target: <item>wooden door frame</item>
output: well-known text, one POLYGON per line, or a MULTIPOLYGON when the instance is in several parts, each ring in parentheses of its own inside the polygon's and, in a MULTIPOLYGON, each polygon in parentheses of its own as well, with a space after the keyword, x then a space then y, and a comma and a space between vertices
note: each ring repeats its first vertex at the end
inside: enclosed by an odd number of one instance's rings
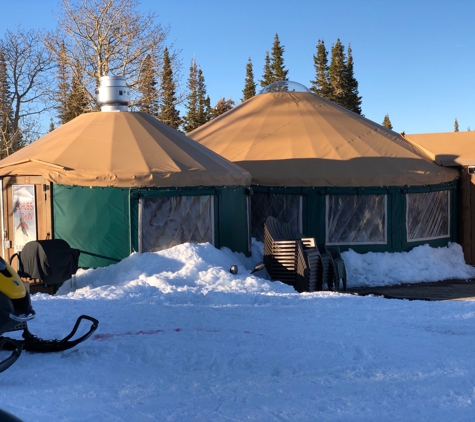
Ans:
POLYGON ((2 253, 5 260, 9 261, 14 252, 13 203, 12 185, 35 185, 36 215, 36 236, 38 240, 52 238, 53 233, 52 214, 52 184, 41 176, 6 176, 2 178, 1 188, 2 196, 1 201, 2 213, 1 217, 2 221, 2 253))

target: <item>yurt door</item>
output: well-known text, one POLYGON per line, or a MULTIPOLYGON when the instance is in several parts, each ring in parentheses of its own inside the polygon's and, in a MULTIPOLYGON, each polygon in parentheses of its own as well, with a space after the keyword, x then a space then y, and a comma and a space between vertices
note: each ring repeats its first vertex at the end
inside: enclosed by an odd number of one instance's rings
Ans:
POLYGON ((8 261, 13 254, 21 251, 25 243, 35 240, 39 240, 51 238, 52 229, 51 218, 51 199, 50 195, 51 191, 50 183, 45 181, 41 176, 15 176, 2 178, 2 224, 3 238, 2 249, 3 257, 8 261))

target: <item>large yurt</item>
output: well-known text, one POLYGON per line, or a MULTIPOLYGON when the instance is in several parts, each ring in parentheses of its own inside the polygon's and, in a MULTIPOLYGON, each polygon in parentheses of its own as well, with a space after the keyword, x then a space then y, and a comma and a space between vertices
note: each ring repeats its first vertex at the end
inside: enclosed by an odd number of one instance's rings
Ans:
POLYGON ((99 97, 103 111, 84 114, 61 126, 0 162, 2 227, 4 239, 2 255, 7 258, 20 250, 27 241, 57 238, 66 240, 72 247, 81 250, 79 263, 80 267, 98 267, 117 262, 134 251, 145 252, 162 250, 185 242, 208 242, 218 247, 226 246, 235 251, 249 254, 248 218, 247 214, 250 177, 249 173, 148 114, 127 111, 128 89, 122 77, 102 77, 99 97))
POLYGON ((412 134, 404 135, 406 139, 426 153, 433 161, 442 166, 454 168, 458 169, 460 174, 460 191, 459 195, 460 201, 459 243, 463 246, 465 260, 468 264, 475 265, 475 132, 471 131, 465 132, 452 132, 417 134, 412 134))
POLYGON ((248 171, 252 175, 251 214, 251 235, 261 240, 265 218, 271 215, 300 233, 317 238, 317 242, 340 246, 343 250, 351 248, 359 252, 376 251, 402 251, 426 243, 436 246, 443 246, 457 238, 457 200, 458 172, 454 169, 442 167, 430 160, 424 152, 404 139, 401 135, 312 93, 301 84, 285 81, 271 84, 259 94, 188 134, 193 139, 248 171))

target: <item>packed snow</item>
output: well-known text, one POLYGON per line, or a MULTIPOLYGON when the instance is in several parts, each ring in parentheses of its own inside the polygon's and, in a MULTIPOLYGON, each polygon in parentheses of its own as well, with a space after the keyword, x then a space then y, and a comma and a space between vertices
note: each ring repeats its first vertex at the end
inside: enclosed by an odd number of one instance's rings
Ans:
POLYGON ((427 245, 419 246, 407 253, 376 253, 358 254, 351 250, 342 254, 349 273, 349 279, 348 286, 352 287, 373 286, 383 286, 399 284, 408 284, 422 282, 432 282, 450 279, 467 279, 475 277, 475 268, 465 263, 462 248, 459 244, 449 243, 448 247, 438 248, 432 248, 427 245))
MULTIPOLYGON (((90 339, 71 350, 54 354, 23 354, 11 368, 0 374, 0 407, 26 421, 387 421, 471 421, 475 411, 475 301, 434 302, 397 300, 330 292, 297 294, 290 286, 270 280, 264 269, 251 275, 253 266, 262 259, 262 245, 254 241, 252 258, 207 244, 184 244, 165 251, 132 255, 116 265, 101 269, 79 271, 75 282, 67 281, 54 296, 35 294, 32 299, 37 316, 29 325, 31 331, 43 338, 62 337, 70 330, 79 314, 88 314, 100 320, 99 328, 90 339), (236 276, 228 272, 231 264, 239 266, 236 276)), ((475 269, 465 264, 460 246, 451 244, 445 248, 419 247, 408 253, 392 254, 372 253, 361 255, 351 251, 343 253, 349 276, 349 286, 365 286, 475 277, 475 269)))

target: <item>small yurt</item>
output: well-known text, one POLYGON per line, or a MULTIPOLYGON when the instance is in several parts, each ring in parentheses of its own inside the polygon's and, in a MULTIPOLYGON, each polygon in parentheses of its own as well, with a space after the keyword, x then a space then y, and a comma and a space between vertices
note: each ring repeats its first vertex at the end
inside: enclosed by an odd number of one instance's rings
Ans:
POLYGON ((283 81, 269 85, 258 95, 240 104, 226 113, 188 134, 193 139, 248 171, 252 175, 251 220, 251 235, 261 240, 265 218, 271 215, 300 233, 317 238, 317 242, 340 246, 343 250, 351 248, 358 252, 377 251, 403 251, 424 243, 440 247, 456 239, 458 171, 439 166, 399 134, 316 95, 298 83, 283 81))
POLYGON ((21 250, 26 241, 53 238, 65 239, 72 247, 81 250, 79 265, 83 267, 98 267, 117 262, 135 251, 144 252, 161 250, 186 242, 208 242, 218 247, 226 246, 235 251, 249 254, 249 245, 247 205, 250 179, 249 173, 148 114, 127 111, 128 90, 123 77, 102 77, 99 95, 102 111, 84 114, 61 126, 0 162, 2 227, 4 239, 2 255, 7 258, 21 250))
POLYGON ((460 209, 459 242, 462 246, 464 251, 465 260, 468 264, 475 265, 475 132, 471 131, 465 132, 452 132, 420 134, 413 134, 405 135, 406 139, 419 148, 430 157, 433 161, 442 166, 458 169, 460 174, 460 209))

